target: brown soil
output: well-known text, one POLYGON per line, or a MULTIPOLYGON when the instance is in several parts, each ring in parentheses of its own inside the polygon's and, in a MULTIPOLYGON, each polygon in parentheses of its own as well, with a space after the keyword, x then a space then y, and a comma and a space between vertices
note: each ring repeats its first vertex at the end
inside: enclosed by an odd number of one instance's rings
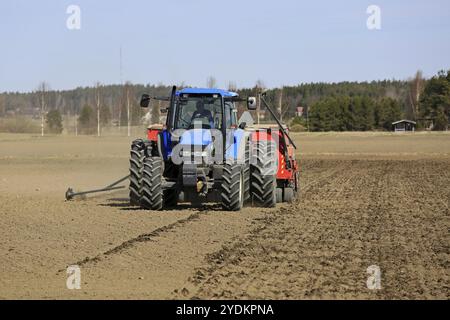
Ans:
POLYGON ((288 299, 344 299, 357 298, 380 299, 449 299, 449 264, 450 134, 385 135, 381 134, 296 134, 302 170, 302 190, 298 201, 291 205, 280 205, 273 209, 246 208, 240 212, 222 212, 217 204, 194 208, 184 205, 176 209, 159 212, 141 210, 129 206, 126 190, 109 193, 69 202, 64 201, 64 193, 69 185, 82 189, 103 186, 127 174, 130 138, 58 137, 41 138, 23 135, 6 135, 0 134, 0 271, 0 298, 88 299, 95 298, 171 299, 175 298, 288 299), (73 264, 80 265, 82 279, 81 290, 67 290, 66 285, 66 267, 73 264), (381 270, 381 290, 368 290, 366 268, 376 264, 381 270))

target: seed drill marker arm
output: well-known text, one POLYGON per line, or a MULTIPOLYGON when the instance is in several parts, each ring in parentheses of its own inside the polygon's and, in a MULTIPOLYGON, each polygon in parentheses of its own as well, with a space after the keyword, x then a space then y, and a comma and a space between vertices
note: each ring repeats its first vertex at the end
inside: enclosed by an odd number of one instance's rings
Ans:
POLYGON ((116 186, 129 178, 129 175, 126 176, 120 179, 105 187, 104 188, 91 190, 78 192, 74 192, 72 188, 69 187, 65 194, 66 201, 67 200, 72 200, 75 196, 79 196, 84 195, 95 193, 108 191, 122 189, 126 187, 127 186, 116 186))
MULTIPOLYGON (((119 184, 129 179, 130 175, 126 175, 128 176, 123 177, 107 186, 103 188, 85 191, 75 192, 70 186, 65 193, 65 197, 67 201, 71 200, 75 197, 89 194, 109 191, 121 189, 126 188, 126 186, 116 186, 119 184)), ((151 99, 165 101, 173 101, 174 99, 170 97, 151 97, 148 95, 143 95, 142 99, 141 104, 147 104, 147 107, 151 99)), ((172 97, 175 93, 175 86, 172 91, 172 97)))

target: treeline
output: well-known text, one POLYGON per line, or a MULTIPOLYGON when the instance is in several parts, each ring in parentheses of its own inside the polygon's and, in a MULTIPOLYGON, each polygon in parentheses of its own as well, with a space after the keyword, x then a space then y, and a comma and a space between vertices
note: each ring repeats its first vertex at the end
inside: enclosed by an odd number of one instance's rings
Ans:
MULTIPOLYGON (((296 108, 300 106, 307 108, 325 98, 338 95, 347 96, 365 96, 373 98, 392 97, 405 107, 407 101, 408 82, 404 81, 386 80, 386 81, 326 83, 315 83, 301 84, 297 86, 288 86, 267 90, 267 98, 277 109, 281 103, 282 117, 287 118, 295 116, 296 108)), ((121 124, 126 124, 126 90, 130 93, 133 114, 138 112, 138 102, 140 97, 144 92, 153 95, 168 95, 171 87, 162 85, 143 85, 129 84, 127 85, 109 85, 101 86, 100 100, 105 112, 109 115, 110 120, 121 120, 121 124)), ((45 105, 48 110, 56 109, 64 115, 80 115, 82 109, 87 105, 94 109, 96 105, 96 87, 81 88, 65 91, 49 90, 45 95, 45 105)), ((41 108, 41 90, 28 93, 6 93, 0 94, 0 117, 11 115, 30 115, 39 116, 41 108)), ((261 81, 252 88, 236 89, 242 96, 255 95, 257 91, 264 89, 264 85, 261 81)))
POLYGON ((441 71, 435 76, 428 80, 423 78, 421 72, 417 72, 413 78, 407 81, 381 81, 366 83, 356 83, 346 82, 334 84, 308 84, 295 87, 286 87, 269 91, 274 106, 279 102, 278 109, 289 118, 295 117, 290 123, 298 130, 323 131, 357 131, 380 130, 392 130, 392 123, 402 119, 417 121, 417 129, 447 130, 450 122, 450 71, 441 71), (299 117, 294 112, 293 106, 303 106, 303 115, 299 117), (285 97, 287 106, 282 103, 284 95, 285 97))
POLYGON ((386 97, 376 100, 367 96, 357 96, 353 97, 345 96, 339 96, 326 98, 314 104, 309 113, 309 128, 313 131, 367 131, 375 129, 381 129, 390 130, 392 126, 392 122, 399 120, 403 117, 403 111, 399 102, 392 98, 386 97))
MULTIPOLYGON (((141 125, 147 111, 139 107, 139 98, 144 93, 159 96, 167 96, 171 87, 160 85, 136 85, 129 83, 122 85, 103 85, 99 84, 93 87, 78 88, 65 91, 51 90, 49 84, 41 83, 35 91, 27 93, 6 93, 0 94, 0 118, 19 118, 20 127, 15 121, 8 126, 10 132, 16 132, 18 128, 23 127, 22 123, 30 124, 28 118, 39 120, 45 123, 45 132, 58 133, 65 119, 66 126, 70 126, 73 131, 84 134, 93 134, 97 132, 97 126, 106 127, 131 125, 132 126, 141 125)), ((159 114, 160 105, 152 105, 155 114, 159 114)), ((149 121, 158 122, 155 118, 149 117, 149 121)))
MULTIPOLYGON (((267 91, 268 100, 278 109, 281 109, 284 117, 289 118, 295 116, 296 107, 303 107, 305 110, 312 107, 316 103, 324 99, 331 97, 357 97, 355 96, 368 97, 374 99, 381 99, 385 97, 389 97, 395 99, 401 106, 405 113, 412 114, 411 107, 409 100, 409 89, 410 85, 408 81, 388 80, 383 81, 361 82, 318 83, 313 83, 301 84, 297 86, 285 86, 282 88, 277 88, 267 91)), ((239 90, 244 96, 254 94, 258 88, 256 85, 254 88, 239 90)))
POLYGON ((127 83, 123 85, 100 85, 99 88, 93 87, 81 87, 71 90, 52 90, 49 84, 44 83, 38 85, 37 89, 33 92, 23 93, 14 92, 10 93, 0 93, 0 117, 4 117, 10 115, 28 115, 39 117, 42 109, 42 99, 44 99, 44 106, 47 112, 51 110, 57 110, 64 115, 80 115, 82 109, 87 106, 95 109, 97 104, 97 92, 104 112, 108 113, 110 120, 120 120, 123 125, 127 123, 126 115, 127 111, 127 95, 129 98, 132 110, 132 114, 139 113, 138 102, 139 97, 144 93, 148 93, 152 95, 167 95, 170 89, 169 87, 161 85, 140 85, 127 83))
MULTIPOLYGON (((266 90, 267 99, 285 122, 290 122, 294 117, 296 124, 313 131, 361 131, 378 129, 391 130, 391 123, 402 118, 418 121, 422 127, 443 130, 447 129, 450 112, 450 71, 442 72, 430 79, 424 79, 420 71, 408 81, 389 80, 366 82, 309 83, 266 90), (298 118, 298 107, 302 107, 303 114, 298 118)), ((159 96, 168 96, 171 87, 163 85, 140 85, 128 83, 124 85, 100 85, 64 91, 50 90, 48 85, 40 85, 36 91, 28 93, 0 93, 0 117, 30 116, 41 120, 43 112, 57 111, 63 118, 76 118, 81 132, 94 133, 99 122, 103 126, 121 126, 141 124, 146 112, 139 107, 139 98, 144 93, 159 96)), ((241 96, 252 96, 265 89, 262 81, 258 81, 253 88, 233 89, 239 92, 241 96)), ((158 122, 159 116, 160 102, 153 102, 150 111, 146 116, 147 122, 158 122)), ((267 116, 260 121, 270 121, 270 116, 267 116)), ((207 83, 216 82, 212 76, 207 83)), ((261 104, 261 114, 265 107, 261 104)), ((53 119, 59 118, 54 113, 53 119)), ((245 109, 241 103, 240 110, 245 109)))

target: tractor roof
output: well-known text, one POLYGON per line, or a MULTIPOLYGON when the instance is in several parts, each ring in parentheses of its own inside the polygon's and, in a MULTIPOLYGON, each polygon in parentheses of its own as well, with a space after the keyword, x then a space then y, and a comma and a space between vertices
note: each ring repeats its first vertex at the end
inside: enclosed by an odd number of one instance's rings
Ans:
POLYGON ((220 95, 224 97, 237 97, 238 95, 237 93, 221 89, 198 88, 197 88, 185 88, 177 92, 177 95, 184 94, 216 94, 220 95))

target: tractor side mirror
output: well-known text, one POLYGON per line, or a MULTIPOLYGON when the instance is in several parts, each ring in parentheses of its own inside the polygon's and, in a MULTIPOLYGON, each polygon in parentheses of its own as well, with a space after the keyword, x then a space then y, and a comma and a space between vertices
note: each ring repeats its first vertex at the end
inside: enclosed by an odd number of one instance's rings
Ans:
POLYGON ((147 94, 143 94, 140 101, 140 106, 143 108, 147 108, 149 106, 150 100, 150 96, 147 94))
POLYGON ((245 130, 243 129, 245 129, 247 125, 246 122, 241 122, 239 125, 239 129, 245 130))
POLYGON ((247 102, 247 106, 248 110, 255 110, 257 109, 256 98, 254 97, 248 97, 247 102))

